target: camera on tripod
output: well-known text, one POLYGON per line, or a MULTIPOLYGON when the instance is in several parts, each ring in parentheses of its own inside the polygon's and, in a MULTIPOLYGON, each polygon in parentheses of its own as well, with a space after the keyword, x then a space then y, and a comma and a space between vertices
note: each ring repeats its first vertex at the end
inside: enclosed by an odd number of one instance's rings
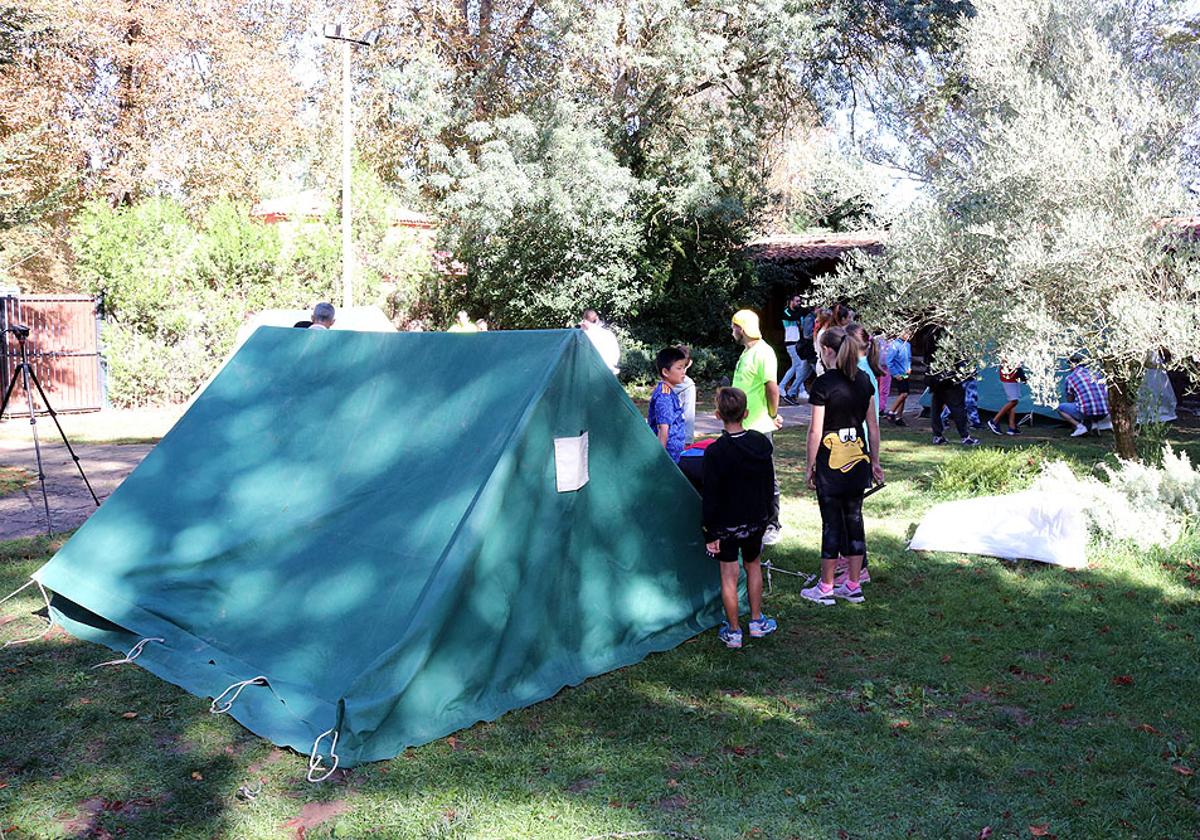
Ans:
MULTIPOLYGON (((14 323, 4 329, 0 336, 5 332, 11 332, 17 339, 19 346, 19 361, 13 369, 11 378, 0 402, 0 419, 5 415, 15 388, 19 383, 23 388, 33 440, 37 469, 37 477, 40 483, 46 516, 47 534, 53 534, 40 442, 37 427, 37 421, 31 384, 35 388, 47 413, 53 421, 77 469, 96 505, 100 503, 57 417, 29 359, 26 341, 32 329, 24 324, 14 323)), ((0 342, 0 364, 7 365, 8 350, 0 342)))

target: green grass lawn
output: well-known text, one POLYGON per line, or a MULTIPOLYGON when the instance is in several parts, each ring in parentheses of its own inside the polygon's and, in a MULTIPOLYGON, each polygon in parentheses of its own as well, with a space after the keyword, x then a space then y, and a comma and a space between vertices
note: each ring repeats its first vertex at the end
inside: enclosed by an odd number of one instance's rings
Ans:
MULTIPOLYGON (((726 650, 711 632, 636 665, 589 681, 540 704, 314 786, 305 782, 306 758, 275 749, 228 718, 209 715, 207 704, 131 665, 91 670, 112 652, 59 634, 0 652, 0 833, 5 837, 218 837, 582 838, 656 831, 697 838, 963 838, 1032 836, 1182 838, 1200 837, 1200 657, 1200 539, 1193 535, 1169 551, 1104 550, 1085 571, 905 551, 905 539, 924 510, 959 486, 962 450, 927 446, 927 433, 886 431, 888 487, 866 503, 873 581, 866 605, 819 608, 798 599, 799 580, 777 575, 767 610, 780 618, 780 633, 735 652, 726 650)), ((801 489, 802 429, 778 435, 787 532, 771 558, 781 567, 813 570, 818 556, 819 520, 814 501, 801 489)), ((59 544, 42 539, 0 544, 0 596, 18 587, 59 544)), ((1037 438, 986 442, 1071 458, 1085 467, 1106 454, 1100 441, 1070 441, 1053 428, 1037 438)), ((40 595, 29 589, 0 607, 0 641, 38 632, 40 595)), ((1198 437, 1184 441, 1195 457, 1198 437)))

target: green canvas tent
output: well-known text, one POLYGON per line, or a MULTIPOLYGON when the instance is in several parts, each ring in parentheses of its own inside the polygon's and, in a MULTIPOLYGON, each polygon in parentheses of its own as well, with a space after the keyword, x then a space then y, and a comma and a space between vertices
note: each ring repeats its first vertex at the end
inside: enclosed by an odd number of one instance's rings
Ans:
POLYGON ((406 748, 549 697, 562 688, 676 645, 720 620, 719 574, 701 543, 699 499, 580 331, 491 332, 478 334, 382 334, 263 328, 253 335, 137 469, 34 578, 54 592, 52 616, 74 635, 125 651, 147 637, 136 663, 201 697, 217 697, 244 726, 278 744, 329 757, 333 741, 342 766, 391 757, 406 748))

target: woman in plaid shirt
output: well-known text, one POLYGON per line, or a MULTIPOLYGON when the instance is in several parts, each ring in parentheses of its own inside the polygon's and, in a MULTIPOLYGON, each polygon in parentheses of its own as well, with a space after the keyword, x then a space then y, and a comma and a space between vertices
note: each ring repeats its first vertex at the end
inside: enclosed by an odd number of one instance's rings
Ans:
POLYGON ((1109 413, 1108 399, 1106 387, 1084 363, 1083 355, 1073 354, 1070 359, 1072 369, 1064 381, 1067 401, 1059 404, 1056 411, 1067 421, 1073 425, 1072 437, 1077 437, 1087 433, 1091 425, 1109 413))

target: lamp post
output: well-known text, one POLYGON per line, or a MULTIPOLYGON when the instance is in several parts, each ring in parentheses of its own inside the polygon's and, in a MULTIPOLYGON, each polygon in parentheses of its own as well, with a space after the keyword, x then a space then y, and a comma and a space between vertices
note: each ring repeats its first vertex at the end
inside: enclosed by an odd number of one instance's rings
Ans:
POLYGON ((341 42, 342 58, 342 226, 343 309, 353 304, 354 255, 351 230, 351 157, 353 142, 353 122, 351 114, 351 45, 370 47, 376 43, 382 31, 377 27, 356 38, 340 24, 327 24, 324 29, 324 37, 341 42))

